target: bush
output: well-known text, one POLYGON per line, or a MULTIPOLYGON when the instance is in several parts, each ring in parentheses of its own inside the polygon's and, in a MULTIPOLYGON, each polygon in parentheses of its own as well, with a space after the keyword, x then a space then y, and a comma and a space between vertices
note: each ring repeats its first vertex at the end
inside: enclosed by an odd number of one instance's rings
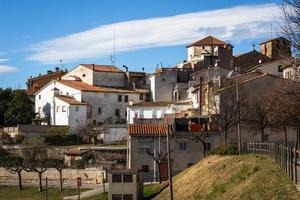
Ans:
POLYGON ((71 162, 71 167, 77 169, 84 169, 85 167, 85 161, 82 159, 78 159, 80 160, 75 160, 71 162))
POLYGON ((237 155, 238 153, 238 149, 236 144, 232 144, 226 147, 222 146, 224 147, 219 147, 211 150, 210 154, 213 155, 237 155))
POLYGON ((45 141, 48 145, 57 146, 73 145, 82 144, 82 137, 76 134, 71 134, 69 135, 62 135, 64 136, 58 135, 49 135, 45 136, 45 141))
POLYGON ((0 144, 12 144, 13 143, 13 139, 8 133, 4 132, 0 132, 0 144))
POLYGON ((43 137, 39 136, 35 136, 33 137, 27 137, 23 140, 22 145, 28 147, 42 147, 46 146, 45 141, 45 139, 43 137))
POLYGON ((25 136, 20 134, 16 134, 18 135, 15 135, 14 140, 15 138, 15 143, 17 144, 21 144, 25 138, 25 136))
POLYGON ((67 134, 69 131, 69 127, 52 127, 47 130, 47 134, 54 136, 59 135, 59 136, 63 136, 67 134))

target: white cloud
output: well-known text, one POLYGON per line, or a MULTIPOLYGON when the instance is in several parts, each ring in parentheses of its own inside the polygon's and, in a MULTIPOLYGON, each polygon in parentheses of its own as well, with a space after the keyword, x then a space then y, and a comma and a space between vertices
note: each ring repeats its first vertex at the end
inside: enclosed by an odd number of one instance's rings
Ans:
POLYGON ((15 67, 7 65, 1 65, 0 63, 0 74, 6 73, 10 73, 18 71, 19 70, 15 67))
POLYGON ((9 59, 1 59, 0 57, 0 63, 3 62, 9 61, 9 59))
POLYGON ((264 4, 255 6, 242 6, 225 9, 198 12, 166 17, 162 17, 139 20, 129 21, 99 26, 99 27, 85 31, 33 44, 29 49, 33 52, 27 59, 33 61, 50 64, 56 63, 60 58, 65 62, 72 62, 90 58, 97 58, 111 55, 113 51, 113 46, 114 30, 116 37, 116 52, 123 52, 146 48, 178 45, 187 44, 193 41, 209 35, 214 35, 224 40, 237 41, 241 41, 245 39, 252 39, 266 37, 270 32, 270 23, 279 16, 280 11, 276 4, 264 4))

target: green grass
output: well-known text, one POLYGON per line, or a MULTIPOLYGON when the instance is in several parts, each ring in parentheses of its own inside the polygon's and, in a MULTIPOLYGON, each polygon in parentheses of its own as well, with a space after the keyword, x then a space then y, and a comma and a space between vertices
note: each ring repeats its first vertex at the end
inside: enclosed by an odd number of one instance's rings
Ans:
POLYGON ((83 200, 108 200, 108 193, 104 193, 90 197, 82 199, 83 200))
MULTIPOLYGON (((293 183, 282 170, 280 170, 273 160, 267 158, 262 156, 252 155, 245 155, 239 156, 210 156, 182 172, 173 178, 173 183, 174 199, 177 200, 191 199, 206 200, 221 200, 226 199, 247 200, 252 199, 263 200, 300 199, 300 192, 297 191, 293 183)), ((169 191, 165 189, 154 199, 169 199, 169 191)))
MULTIPOLYGON (((21 191, 17 188, 19 187, 12 186, 0 186, 0 200, 41 200, 45 199, 45 190, 41 192, 38 192, 38 188, 36 187, 26 187, 21 191)), ((47 194, 48 192, 48 200, 62 200, 64 196, 69 196, 77 194, 77 189, 66 189, 61 192, 56 188, 49 188, 47 194)))

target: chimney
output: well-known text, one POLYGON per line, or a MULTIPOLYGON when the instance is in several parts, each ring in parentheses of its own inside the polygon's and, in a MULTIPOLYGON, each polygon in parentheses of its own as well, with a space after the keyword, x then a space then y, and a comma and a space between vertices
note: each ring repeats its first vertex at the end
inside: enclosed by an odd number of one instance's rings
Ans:
POLYGON ((128 71, 128 67, 124 65, 123 66, 126 70, 127 73, 128 71))
POLYGON ((47 74, 51 74, 52 72, 52 70, 48 70, 47 73, 47 74))
POLYGON ((92 69, 94 72, 95 68, 95 64, 92 64, 92 69))
POLYGON ((55 70, 57 73, 59 71, 59 67, 56 67, 55 70))

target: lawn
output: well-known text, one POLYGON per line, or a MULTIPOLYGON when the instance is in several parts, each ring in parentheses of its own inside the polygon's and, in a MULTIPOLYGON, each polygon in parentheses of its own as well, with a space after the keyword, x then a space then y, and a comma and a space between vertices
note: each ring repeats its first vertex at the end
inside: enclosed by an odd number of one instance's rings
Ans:
MULTIPOLYGON (((0 186, 0 200, 41 200, 45 199, 45 195, 46 193, 45 191, 41 192, 38 192, 38 188, 36 187, 25 187, 24 190, 20 191, 17 187, 11 186, 0 186)), ((61 200, 64 198, 63 197, 77 194, 77 189, 66 189, 60 193, 59 189, 55 188, 49 188, 47 194, 48 192, 48 200, 61 200)))

